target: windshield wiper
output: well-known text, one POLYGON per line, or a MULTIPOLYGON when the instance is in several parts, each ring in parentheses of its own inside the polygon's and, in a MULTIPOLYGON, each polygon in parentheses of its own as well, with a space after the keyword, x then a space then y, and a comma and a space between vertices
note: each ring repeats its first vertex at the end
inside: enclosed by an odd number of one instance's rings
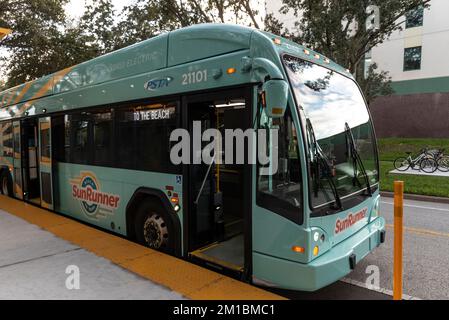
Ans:
POLYGON ((371 198, 372 194, 371 186, 369 181, 369 177, 366 170, 365 169, 364 165, 359 153, 358 152, 356 146, 356 144, 352 130, 348 123, 346 121, 345 126, 345 131, 349 141, 350 149, 350 153, 354 163, 354 179, 358 181, 357 166, 357 164, 364 177, 368 194, 371 198))
POLYGON ((331 175, 332 171, 333 171, 330 164, 328 159, 322 150, 316 138, 311 121, 307 118, 307 130, 309 131, 312 141, 313 151, 314 157, 318 160, 315 166, 315 170, 314 174, 315 176, 314 183, 315 181, 314 189, 315 195, 317 195, 319 186, 320 172, 320 164, 326 168, 327 172, 325 175, 330 185, 335 199, 336 209, 342 210, 343 208, 341 200, 337 188, 331 175))

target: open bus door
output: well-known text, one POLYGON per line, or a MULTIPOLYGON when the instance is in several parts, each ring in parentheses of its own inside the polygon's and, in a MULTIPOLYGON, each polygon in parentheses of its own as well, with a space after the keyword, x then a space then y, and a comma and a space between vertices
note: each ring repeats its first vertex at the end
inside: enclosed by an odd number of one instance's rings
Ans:
POLYGON ((13 193, 16 198, 23 200, 23 194, 22 171, 22 160, 21 137, 21 126, 20 121, 14 121, 13 124, 13 168, 14 180, 13 193))
POLYGON ((54 210, 53 199, 53 190, 52 163, 52 155, 51 132, 51 118, 49 117, 39 118, 39 168, 40 184, 41 206, 47 209, 54 210))
MULTIPOLYGON (((188 204, 187 225, 189 257, 198 262, 242 278, 247 278, 250 272, 251 256, 251 165, 224 163, 226 147, 217 135, 215 155, 210 155, 214 160, 210 161, 202 159, 202 151, 211 142, 197 141, 199 145, 195 147, 195 140, 191 145, 191 154, 196 160, 190 165, 185 166, 185 179, 188 204), (221 153, 223 160, 221 164, 215 161, 217 153, 221 153)), ((183 109, 184 125, 194 138, 198 130, 200 134, 210 129, 217 129, 223 138, 227 129, 240 129, 244 131, 251 126, 251 104, 249 90, 244 88, 233 90, 224 90, 214 93, 188 96, 184 100, 183 109)), ((234 158, 236 153, 234 149, 234 158)))

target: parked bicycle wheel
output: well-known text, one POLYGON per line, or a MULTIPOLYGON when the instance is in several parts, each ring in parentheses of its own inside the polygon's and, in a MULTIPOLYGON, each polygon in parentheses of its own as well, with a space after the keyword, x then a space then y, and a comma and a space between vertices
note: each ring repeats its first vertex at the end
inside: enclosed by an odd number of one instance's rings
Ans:
POLYGON ((449 172, 449 156, 442 156, 438 161, 438 170, 442 172, 449 172))
POLYGON ((410 163, 408 159, 404 157, 398 157, 394 162, 394 167, 399 171, 407 171, 410 167, 410 163))
POLYGON ((436 170, 437 172, 438 166, 437 161, 436 161, 432 158, 426 158, 422 160, 420 164, 420 169, 426 173, 434 173, 436 170))

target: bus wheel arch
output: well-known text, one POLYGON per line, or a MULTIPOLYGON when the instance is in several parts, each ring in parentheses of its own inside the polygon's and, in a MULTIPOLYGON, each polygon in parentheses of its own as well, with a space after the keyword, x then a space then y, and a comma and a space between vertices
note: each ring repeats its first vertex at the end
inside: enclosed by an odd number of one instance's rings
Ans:
POLYGON ((143 244, 144 230, 151 233, 155 232, 168 233, 169 240, 160 239, 164 244, 164 248, 161 248, 162 251, 178 256, 182 256, 181 247, 181 225, 178 216, 173 209, 168 199, 162 191, 149 188, 138 188, 127 205, 126 215, 127 233, 128 237, 137 241, 143 244))
POLYGON ((10 173, 8 168, 4 167, 0 169, 0 190, 1 194, 6 196, 13 197, 13 186, 12 177, 10 173))

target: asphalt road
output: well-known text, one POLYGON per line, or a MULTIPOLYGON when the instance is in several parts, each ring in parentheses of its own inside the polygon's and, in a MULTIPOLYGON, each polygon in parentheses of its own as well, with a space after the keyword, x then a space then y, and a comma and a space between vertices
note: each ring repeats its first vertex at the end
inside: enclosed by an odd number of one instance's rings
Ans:
MULTIPOLYGON (((428 299, 449 299, 449 204, 443 204, 406 200, 404 210, 404 239, 403 266, 404 292, 405 298, 428 299)), ((381 291, 392 291, 393 271, 393 198, 381 198, 381 213, 387 222, 387 235, 386 242, 363 260, 359 262, 355 270, 344 280, 347 282, 339 282, 312 294, 299 292, 274 291, 292 299, 392 299, 388 295, 362 288, 371 274, 366 271, 373 270, 373 266, 379 268, 379 286, 381 291), (347 283, 349 281, 357 284, 357 286, 347 283)))
MULTIPOLYGON (((406 200, 404 208, 404 252, 403 256, 404 270, 403 274, 404 284, 404 293, 410 296, 422 299, 449 299, 449 204, 444 204, 406 200)), ((366 268, 371 265, 378 266, 380 271, 380 287, 392 290, 393 274, 393 198, 382 198, 381 211, 387 222, 387 236, 386 243, 362 261, 348 278, 364 283, 367 279, 366 268)))

